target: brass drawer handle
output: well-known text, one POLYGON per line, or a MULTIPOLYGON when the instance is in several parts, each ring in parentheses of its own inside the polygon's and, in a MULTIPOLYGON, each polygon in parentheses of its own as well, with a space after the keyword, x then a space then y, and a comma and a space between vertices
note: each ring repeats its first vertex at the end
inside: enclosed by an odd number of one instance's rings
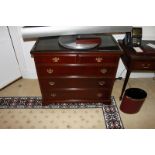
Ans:
POLYGON ((101 86, 105 85, 105 81, 100 81, 97 83, 101 86))
POLYGON ((142 68, 148 69, 149 67, 150 66, 145 66, 142 68))
POLYGON ((102 74, 105 74, 107 71, 107 69, 102 69, 100 70, 102 74))
POLYGON ((49 83, 50 86, 54 86, 55 84, 55 82, 51 81, 49 83))
POLYGON ((151 64, 142 64, 143 68, 147 69, 150 68, 151 64))
POLYGON ((55 57, 51 59, 53 60, 52 61, 56 63, 59 62, 60 58, 59 57, 55 57))
POLYGON ((97 57, 96 60, 98 63, 102 62, 103 58, 101 57, 97 57))
POLYGON ((98 93, 97 96, 98 97, 102 97, 104 95, 102 93, 98 93))
POLYGON ((51 97, 56 97, 56 93, 51 93, 51 97))
POLYGON ((53 69, 49 68, 45 71, 47 71, 47 73, 52 74, 53 73, 53 69))

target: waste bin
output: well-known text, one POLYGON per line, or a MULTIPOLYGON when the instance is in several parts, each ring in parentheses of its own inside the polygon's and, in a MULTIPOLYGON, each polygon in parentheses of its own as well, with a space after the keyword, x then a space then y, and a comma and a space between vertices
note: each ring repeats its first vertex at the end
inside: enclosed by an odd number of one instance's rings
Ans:
POLYGON ((133 114, 139 112, 139 111, 142 106, 144 102, 146 97, 147 97, 147 93, 143 90, 138 88, 130 88, 126 90, 121 103, 120 107, 121 111, 123 111, 125 113, 133 114))

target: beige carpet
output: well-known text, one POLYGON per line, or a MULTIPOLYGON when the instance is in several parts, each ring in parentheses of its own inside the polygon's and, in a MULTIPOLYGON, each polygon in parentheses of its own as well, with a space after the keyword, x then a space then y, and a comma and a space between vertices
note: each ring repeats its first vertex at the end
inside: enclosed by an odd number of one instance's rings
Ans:
MULTIPOLYGON (((155 129, 155 94, 154 96, 155 90, 155 81, 151 78, 142 79, 138 78, 139 79, 134 79, 130 78, 128 83, 127 88, 132 87, 130 88, 137 87, 143 89, 147 91, 148 95, 139 113, 133 114, 127 114, 120 111, 119 111, 125 128, 128 129, 147 129, 155 129)), ((51 121, 58 116, 61 121, 67 121, 64 123, 60 123, 60 121, 54 121, 52 125, 51 123, 51 128, 56 128, 57 126, 65 128, 69 125, 68 127, 73 128, 76 126, 76 128, 105 128, 104 120, 103 115, 100 109, 98 114, 95 114, 95 110, 98 110, 98 109, 87 109, 90 111, 86 115, 85 110, 79 110, 78 108, 77 113, 77 114, 72 117, 72 119, 71 119, 69 115, 73 113, 65 110, 67 119, 64 119, 64 114, 62 118, 61 116, 63 115, 57 116, 62 112, 55 110, 55 114, 50 115, 51 117, 51 121), (76 117, 76 115, 80 116, 84 116, 85 121, 80 118, 81 117, 76 117), (69 121, 73 119, 73 122, 68 124, 69 121), (93 119, 91 119, 91 115, 95 115, 93 119), (99 120, 103 120, 103 121, 99 123, 99 120), (90 123, 86 123, 87 120, 90 123), (59 125, 61 124, 62 126, 59 125)), ((33 80, 21 79, 9 86, 4 89, 0 90, 0 96, 41 96, 41 93, 39 87, 38 80, 33 80)), ((23 118, 26 113, 27 117, 29 114, 29 110, 22 111, 24 110, 18 110, 22 112, 20 113, 19 114, 15 109, 14 114, 18 113, 16 119, 10 118, 12 116, 8 115, 9 111, 10 110, 0 110, 0 128, 4 128, 4 123, 6 128, 7 127, 11 127, 9 126, 15 123, 14 122, 18 121, 20 122, 13 126, 17 128, 20 127, 24 127, 23 125, 29 119, 23 118)), ((115 82, 113 91, 112 96, 114 96, 116 100, 117 105, 119 109, 120 103, 119 98, 121 91, 123 85, 124 79, 122 80, 116 80, 115 82)), ((30 123, 26 123, 26 127, 29 128, 36 125, 33 124, 38 124, 39 119, 38 118, 34 118, 32 117, 33 122, 30 126, 30 123)), ((33 113, 38 113, 36 114, 40 115, 40 113, 34 110, 33 113)), ((50 126, 46 125, 47 129, 50 126)), ((42 115, 41 117, 46 117, 42 115)), ((42 128, 40 126, 40 125, 38 127, 42 128)))
POLYGON ((31 128, 31 129, 35 128, 39 129, 43 128, 46 129, 52 129, 57 128, 55 129, 75 128, 73 129, 80 128, 87 129, 92 128, 96 129, 105 128, 104 118, 103 113, 101 108, 97 108, 93 109, 60 109, 62 110, 56 109, 0 109, 0 128, 10 129, 8 128, 16 129, 18 128, 23 129, 21 128, 27 129, 31 128))

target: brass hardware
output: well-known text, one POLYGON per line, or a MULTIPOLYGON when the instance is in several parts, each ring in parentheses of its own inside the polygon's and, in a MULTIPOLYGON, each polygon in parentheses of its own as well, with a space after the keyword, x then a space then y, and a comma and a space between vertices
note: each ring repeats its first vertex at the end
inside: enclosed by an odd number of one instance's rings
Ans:
POLYGON ((105 85, 105 81, 100 81, 97 83, 101 86, 105 85))
POLYGON ((98 97, 102 97, 104 95, 102 93, 98 93, 97 96, 98 97))
POLYGON ((50 68, 46 70, 48 72, 46 73, 52 74, 53 73, 53 69, 50 68))
POLYGON ((102 69, 100 70, 102 74, 105 74, 107 71, 107 69, 102 69))
POLYGON ((97 57, 96 60, 98 63, 102 62, 103 58, 101 57, 97 57))
POLYGON ((51 97, 56 97, 56 93, 51 93, 51 97))
POLYGON ((51 86, 55 85, 55 82, 51 81, 49 83, 50 87, 51 86))
POLYGON ((52 61, 56 63, 60 60, 59 57, 56 57, 52 58, 52 61))
POLYGON ((148 69, 149 68, 151 64, 142 64, 143 68, 148 69))

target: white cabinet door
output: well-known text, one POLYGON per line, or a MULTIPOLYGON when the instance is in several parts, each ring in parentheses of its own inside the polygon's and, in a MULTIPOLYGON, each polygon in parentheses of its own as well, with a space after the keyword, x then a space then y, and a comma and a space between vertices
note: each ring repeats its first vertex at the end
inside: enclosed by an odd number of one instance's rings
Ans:
POLYGON ((7 85, 20 77, 21 77, 21 75, 19 67, 14 50, 11 40, 8 30, 9 29, 5 26, 0 26, 0 89, 6 86, 7 85))

